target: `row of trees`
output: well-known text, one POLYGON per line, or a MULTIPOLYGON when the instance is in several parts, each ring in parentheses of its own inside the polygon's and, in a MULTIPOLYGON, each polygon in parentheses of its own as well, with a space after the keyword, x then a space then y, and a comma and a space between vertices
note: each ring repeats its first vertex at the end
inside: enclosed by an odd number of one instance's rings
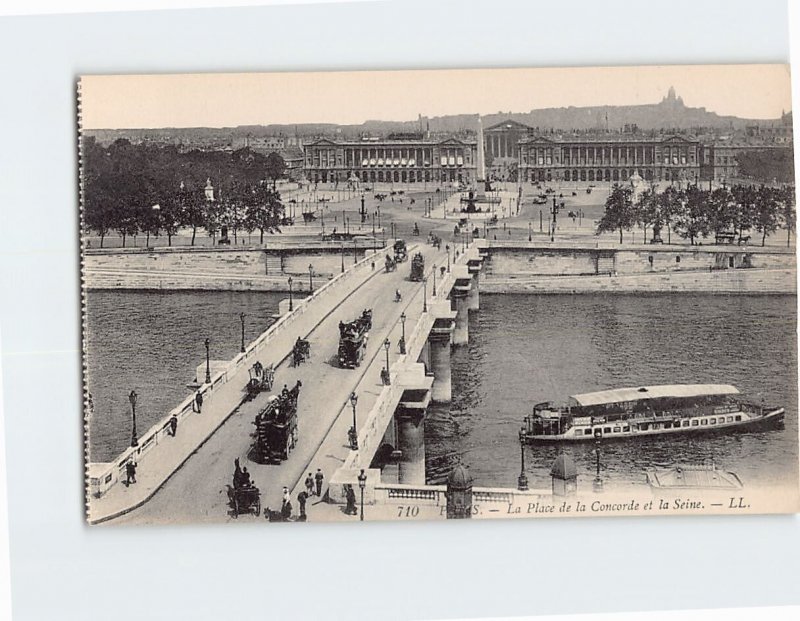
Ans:
POLYGON ((722 237, 745 237, 747 231, 754 230, 761 234, 761 246, 765 244, 767 236, 782 227, 787 231, 787 247, 796 224, 794 186, 778 188, 738 185, 710 190, 704 190, 695 185, 684 189, 668 187, 660 193, 652 186, 635 197, 631 187, 615 185, 606 202, 604 215, 598 223, 597 234, 618 231, 622 244, 624 231, 640 225, 646 242, 648 229, 652 229, 653 240, 660 240, 662 232, 666 228, 668 244, 673 232, 693 245, 700 239, 713 235, 716 241, 722 237))
POLYGON ((124 248, 127 237, 143 234, 148 238, 165 233, 171 246, 173 236, 183 227, 191 228, 193 246, 198 228, 204 228, 212 237, 224 226, 232 229, 235 239, 239 230, 260 231, 262 244, 265 232, 276 231, 283 216, 283 207, 275 182, 285 173, 285 163, 277 153, 266 156, 246 148, 232 152, 218 151, 181 153, 175 146, 134 145, 122 138, 106 148, 90 137, 83 141, 82 158, 84 225, 100 237, 102 248, 105 237, 113 231, 122 237, 124 248), (214 178, 215 201, 206 199, 205 189, 208 178, 214 178))

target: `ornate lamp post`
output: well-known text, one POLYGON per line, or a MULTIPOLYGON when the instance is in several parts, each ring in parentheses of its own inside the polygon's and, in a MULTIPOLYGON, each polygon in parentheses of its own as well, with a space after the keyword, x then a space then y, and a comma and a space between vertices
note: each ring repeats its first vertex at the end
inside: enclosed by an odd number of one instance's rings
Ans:
POLYGON ((384 347, 386 355, 386 385, 390 385, 391 381, 390 382, 389 361, 389 351, 391 343, 387 337, 384 342, 384 347))
POLYGON ((205 383, 208 384, 211 382, 210 369, 210 339, 206 338, 204 342, 205 347, 206 351, 206 370, 205 383))
POLYGON ((131 404, 132 412, 132 426, 131 447, 138 447, 138 442, 136 426, 136 404, 138 395, 133 389, 129 395, 129 400, 131 404))
POLYGON ((402 333, 399 345, 400 354, 405 355, 406 353, 405 332, 405 328, 406 316, 404 312, 402 312, 400 318, 402 329, 402 333))
POLYGON ((432 295, 435 296, 437 295, 436 286, 436 275, 437 267, 434 263, 433 268, 433 278, 432 295))
POLYGON ((529 220, 529 232, 528 241, 531 242, 532 240, 532 234, 531 223, 529 220))
POLYGON ((341 271, 343 274, 345 270, 344 261, 344 243, 342 243, 341 246, 341 271))
POLYGON ((293 310, 292 285, 293 281, 292 276, 288 278, 289 292, 289 311, 292 312, 293 310))
POLYGON ((364 492, 366 484, 367 477, 365 474, 365 470, 361 469, 360 473, 358 476, 358 482, 360 490, 360 521, 364 521, 364 492))
POLYGON ((427 277, 423 277, 422 281, 423 283, 423 312, 427 312, 427 277))
POLYGON ((446 245, 447 259, 447 271, 449 274, 450 270, 450 248, 449 244, 446 245))
POLYGON ((520 440, 521 458, 521 469, 520 474, 518 478, 518 489, 521 491, 526 491, 529 489, 528 484, 528 480, 525 472, 524 449, 524 443, 520 440))
POLYGON ((244 311, 240 313, 241 331, 241 345, 240 352, 245 354, 245 315, 244 311))
POLYGON ((353 415, 353 424, 349 435, 350 437, 350 446, 351 450, 358 450, 357 428, 356 409, 358 398, 355 392, 352 392, 349 399, 351 404, 353 415))
POLYGON ((313 294, 313 265, 309 264, 308 268, 309 272, 309 292, 313 294))

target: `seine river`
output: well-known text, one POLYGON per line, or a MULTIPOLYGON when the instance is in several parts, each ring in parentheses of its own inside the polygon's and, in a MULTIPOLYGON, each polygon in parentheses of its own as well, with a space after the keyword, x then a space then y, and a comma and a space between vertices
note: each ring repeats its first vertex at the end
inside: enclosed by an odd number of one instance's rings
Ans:
MULTIPOLYGON (((430 483, 443 483, 456 455, 468 466, 477 486, 515 486, 520 470, 520 450, 517 435, 524 417, 538 401, 565 401, 568 395, 616 387, 678 383, 729 383, 759 400, 786 406, 786 430, 777 431, 604 443, 601 450, 602 476, 610 483, 644 482, 645 468, 714 459, 718 466, 735 471, 745 483, 797 479, 797 423, 796 296, 722 296, 691 294, 659 294, 651 295, 482 295, 480 311, 470 317, 470 344, 453 351, 453 403, 448 407, 433 407, 426 422, 427 475, 430 483)), ((550 487, 549 469, 559 450, 570 451, 578 467, 580 486, 594 478, 595 460, 592 442, 568 447, 534 446, 525 448, 526 470, 530 487, 550 487)))
MULTIPOLYGON (((453 404, 431 407, 425 424, 428 480, 442 483, 457 457, 468 466, 478 486, 515 486, 519 470, 518 429, 535 402, 564 400, 571 394, 616 387, 673 383, 730 383, 759 400, 787 407, 785 431, 605 443, 602 449, 603 476, 610 482, 644 482, 644 468, 713 459, 719 466, 736 471, 746 484, 796 477, 797 450, 796 303, 795 296, 720 296, 685 294, 653 295, 482 295, 480 311, 470 317, 470 344, 453 350, 453 404)), ((137 424, 140 435, 190 393, 186 387, 205 358, 204 338, 211 337, 211 359, 231 359, 240 348, 240 312, 246 313, 246 341, 251 341, 266 328, 283 294, 231 292, 153 292, 91 291, 87 297, 88 384, 95 405, 90 430, 92 462, 115 458, 130 442, 130 390, 138 391, 137 424)), ((549 469, 559 447, 526 447, 526 470, 531 487, 549 487, 549 469)), ((566 448, 576 460, 582 481, 589 482, 594 475, 593 445, 583 444, 566 448)))

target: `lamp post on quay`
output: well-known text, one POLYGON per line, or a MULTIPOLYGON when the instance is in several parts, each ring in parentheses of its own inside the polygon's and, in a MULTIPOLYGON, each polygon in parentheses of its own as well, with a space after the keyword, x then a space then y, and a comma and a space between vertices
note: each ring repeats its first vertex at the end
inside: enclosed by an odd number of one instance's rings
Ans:
POLYGON ((450 248, 449 244, 446 245, 447 259, 447 272, 450 273, 450 248))
POLYGON ((423 277, 422 281, 423 283, 423 313, 427 312, 427 277, 423 277))
POLYGON ((360 521, 364 521, 364 492, 366 484, 367 477, 365 474, 365 470, 361 469, 360 473, 358 476, 358 482, 360 490, 360 521))
POLYGON ((313 294, 313 264, 309 264, 308 268, 309 272, 309 292, 313 294))
POLYGON ((341 246, 341 271, 343 274, 345 270, 344 261, 344 244, 342 241, 341 246))
POLYGON ((391 343, 387 337, 384 342, 384 346, 386 357, 386 386, 391 384, 390 378, 389 365, 389 351, 391 343))
POLYGON ((436 286, 436 275, 437 267, 434 263, 433 268, 433 281, 432 292, 432 296, 436 296, 437 295, 436 286))
POLYGON ((206 351, 206 368, 205 383, 207 384, 211 383, 210 368, 210 339, 206 338, 204 342, 205 347, 206 351))
POLYGON ((351 404, 353 415, 353 424, 350 431, 349 435, 350 445, 351 450, 358 450, 357 428, 356 409, 358 398, 355 392, 351 392, 349 399, 351 404))
POLYGON ((526 491, 529 489, 528 484, 528 480, 525 472, 524 449, 524 443, 520 439, 521 459, 521 469, 520 474, 518 478, 518 489, 521 491, 526 491))
POLYGON ((401 338, 399 344, 400 354, 405 355, 406 353, 405 332, 405 328, 406 316, 404 312, 402 312, 400 318, 402 330, 401 338))
POLYGON ((240 352, 245 354, 245 315, 244 311, 240 313, 241 331, 241 345, 240 352))
POLYGON ((138 442, 136 424, 136 404, 138 395, 133 389, 129 395, 129 400, 131 404, 132 414, 132 431, 130 447, 138 447, 138 442))
POLYGON ((293 310, 292 286, 293 280, 291 276, 288 278, 289 292, 289 311, 292 312, 293 310))

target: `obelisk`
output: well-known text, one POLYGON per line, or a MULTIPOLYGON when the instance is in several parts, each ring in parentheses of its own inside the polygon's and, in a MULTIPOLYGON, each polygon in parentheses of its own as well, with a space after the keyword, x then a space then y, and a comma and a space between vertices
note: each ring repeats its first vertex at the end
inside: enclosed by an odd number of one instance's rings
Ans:
POLYGON ((484 140, 484 135, 481 115, 479 113, 478 118, 477 159, 476 172, 476 196, 481 197, 485 196, 485 182, 486 178, 485 163, 484 140))

